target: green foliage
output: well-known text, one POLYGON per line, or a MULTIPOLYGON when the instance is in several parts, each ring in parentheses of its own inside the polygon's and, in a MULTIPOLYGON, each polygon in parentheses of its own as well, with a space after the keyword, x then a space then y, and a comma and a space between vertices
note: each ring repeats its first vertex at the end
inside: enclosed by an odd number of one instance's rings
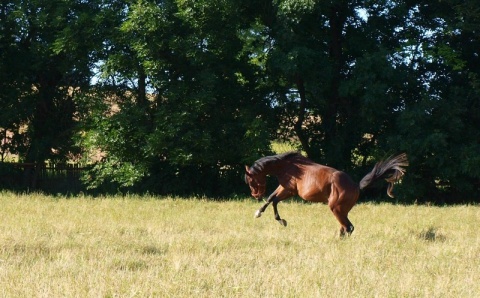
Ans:
POLYGON ((77 142, 79 146, 87 150, 86 156, 90 157, 95 156, 98 162, 85 174, 84 180, 91 189, 99 186, 106 182, 113 182, 122 187, 128 187, 133 185, 146 174, 147 161, 145 155, 142 151, 142 146, 146 133, 146 125, 145 114, 136 106, 128 102, 129 98, 120 98, 125 102, 120 111, 111 110, 113 106, 108 106, 103 100, 106 96, 115 97, 111 94, 101 92, 92 97, 78 98, 78 102, 84 105, 91 105, 85 108, 90 114, 84 120, 83 124, 86 129, 77 136, 77 142), (93 101, 97 103, 92 105, 93 101))
POLYGON ((0 127, 13 133, 10 151, 19 155, 22 161, 42 163, 46 160, 65 160, 78 152, 71 139, 75 131, 74 117, 76 108, 72 98, 75 92, 88 86, 93 63, 92 59, 96 48, 101 41, 98 37, 98 23, 95 12, 98 7, 98 2, 56 1, 2 1, 0 21, 3 33, 0 37, 0 43, 5 49, 2 53, 0 68, 2 75, 2 92, 0 98, 4 106, 0 127))
POLYGON ((216 194, 224 191, 219 183, 227 183, 235 177, 239 178, 228 192, 241 182, 239 169, 268 150, 271 129, 265 119, 268 114, 267 103, 261 90, 256 89, 258 66, 251 63, 236 29, 246 26, 234 8, 234 2, 220 2, 206 9, 209 2, 166 2, 162 6, 147 0, 130 5, 124 21, 120 26, 121 37, 113 40, 124 51, 113 50, 112 54, 102 67, 104 71, 103 82, 108 85, 116 83, 109 78, 114 76, 124 89, 111 97, 111 104, 119 108, 109 115, 110 106, 100 103, 107 93, 96 97, 98 110, 84 109, 93 113, 85 117, 86 131, 80 139, 81 146, 91 151, 99 150, 105 155, 87 174, 85 178, 93 188, 112 181, 123 187, 133 186, 138 189, 145 185, 152 191, 179 193, 191 191, 216 194), (148 99, 141 100, 140 95, 149 91, 148 99), (226 19, 232 20, 227 25, 222 22, 226 19), (210 182, 205 184, 206 176, 210 182), (141 80, 146 84, 142 88, 141 80), (142 71, 146 77, 142 79, 142 71))

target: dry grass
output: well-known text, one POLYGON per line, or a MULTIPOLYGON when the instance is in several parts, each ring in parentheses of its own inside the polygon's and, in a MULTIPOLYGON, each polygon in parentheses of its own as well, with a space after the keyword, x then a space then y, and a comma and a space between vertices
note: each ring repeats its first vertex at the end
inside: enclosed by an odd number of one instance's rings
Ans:
POLYGON ((352 236, 344 241, 338 238, 338 225, 326 206, 288 202, 279 204, 280 214, 290 222, 287 229, 276 223, 270 207, 260 219, 253 219, 253 214, 260 204, 252 200, 220 202, 204 200, 142 197, 93 199, 88 197, 68 199, 34 195, 15 195, 11 193, 0 193, 0 296, 5 297, 371 297, 478 297, 480 293, 480 236, 476 228, 480 214, 479 206, 436 207, 360 204, 353 209, 350 217, 356 228, 352 236))

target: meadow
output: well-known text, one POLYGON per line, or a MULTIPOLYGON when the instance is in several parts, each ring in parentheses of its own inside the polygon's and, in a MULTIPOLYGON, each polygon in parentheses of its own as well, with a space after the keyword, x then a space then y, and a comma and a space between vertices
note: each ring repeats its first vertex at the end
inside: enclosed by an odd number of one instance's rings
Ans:
POLYGON ((480 207, 473 205, 438 207, 433 206, 360 203, 349 214, 356 229, 350 238, 339 239, 338 224, 326 206, 321 204, 308 204, 293 200, 279 203, 279 212, 289 223, 286 228, 274 221, 271 206, 258 220, 252 217, 261 204, 252 199, 212 200, 197 198, 186 199, 167 197, 139 196, 93 198, 86 196, 72 198, 47 196, 40 194, 20 195, 8 192, 0 192, 0 297, 480 297, 480 235, 477 229, 480 216, 480 207))

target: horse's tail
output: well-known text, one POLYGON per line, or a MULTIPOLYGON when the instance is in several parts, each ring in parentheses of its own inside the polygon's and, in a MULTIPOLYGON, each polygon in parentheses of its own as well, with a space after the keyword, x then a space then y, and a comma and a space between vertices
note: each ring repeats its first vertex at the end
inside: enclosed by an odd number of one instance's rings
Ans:
POLYGON ((371 172, 364 176, 364 177, 359 184, 361 190, 369 186, 375 181, 379 179, 385 179, 389 184, 387 191, 387 195, 393 198, 392 192, 394 183, 400 179, 404 175, 405 171, 404 167, 409 165, 406 153, 403 153, 395 157, 391 157, 383 161, 377 162, 371 172))

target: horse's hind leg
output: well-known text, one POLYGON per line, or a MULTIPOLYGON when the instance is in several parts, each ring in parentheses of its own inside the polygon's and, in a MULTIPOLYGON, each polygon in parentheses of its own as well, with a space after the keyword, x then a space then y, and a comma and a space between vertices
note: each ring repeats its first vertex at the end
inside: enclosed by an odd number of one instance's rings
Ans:
POLYGON ((354 226, 353 225, 349 220, 347 214, 343 214, 340 212, 336 212, 336 210, 332 210, 335 216, 340 223, 341 224, 340 233, 340 237, 344 238, 347 233, 349 237, 350 236, 354 230, 354 226))
POLYGON ((331 201, 329 202, 329 206, 332 212, 341 225, 340 232, 340 237, 344 237, 346 233, 350 236, 354 229, 353 225, 348 218, 348 213, 354 205, 350 204, 346 204, 345 200, 343 203, 340 199, 335 201, 331 201))
POLYGON ((359 194, 359 190, 357 185, 352 183, 350 179, 340 172, 336 172, 333 181, 330 196, 328 202, 329 207, 341 225, 340 232, 340 237, 344 237, 346 233, 350 236, 354 229, 354 227, 348 218, 348 214, 355 204, 358 198, 359 194))

